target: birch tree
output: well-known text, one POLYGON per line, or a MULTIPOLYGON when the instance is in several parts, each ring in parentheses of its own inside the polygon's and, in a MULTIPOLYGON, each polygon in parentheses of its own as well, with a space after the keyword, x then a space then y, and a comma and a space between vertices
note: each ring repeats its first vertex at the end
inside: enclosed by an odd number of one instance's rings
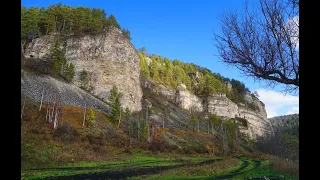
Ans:
POLYGON ((85 102, 84 115, 82 126, 84 127, 85 126, 86 116, 86 102, 85 102))

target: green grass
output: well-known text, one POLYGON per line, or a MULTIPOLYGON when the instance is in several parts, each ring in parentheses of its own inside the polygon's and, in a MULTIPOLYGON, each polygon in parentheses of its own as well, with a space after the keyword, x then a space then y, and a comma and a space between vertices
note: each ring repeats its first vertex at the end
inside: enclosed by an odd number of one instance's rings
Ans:
MULTIPOLYGON (((142 168, 162 166, 162 167, 167 166, 173 166, 185 163, 184 161, 180 161, 172 158, 166 158, 147 156, 142 155, 138 154, 133 154, 132 158, 128 160, 123 161, 107 162, 79 162, 68 165, 62 166, 53 166, 55 165, 47 166, 42 166, 34 167, 26 169, 23 169, 21 175, 26 179, 39 179, 47 177, 62 176, 67 176, 81 174, 95 173, 99 172, 122 171, 126 169, 138 168, 142 168)), ((208 160, 208 158, 198 157, 187 157, 182 160, 186 160, 190 163, 196 163, 208 160)))
POLYGON ((158 174, 150 175, 146 175, 137 177, 129 178, 131 180, 140 180, 144 179, 149 180, 174 180, 172 179, 179 180, 188 180, 192 179, 199 180, 210 180, 219 179, 222 177, 226 179, 237 180, 242 180, 246 178, 255 177, 263 177, 265 176, 271 179, 278 179, 291 180, 299 179, 298 177, 292 176, 274 171, 269 168, 269 160, 261 160, 249 159, 242 157, 237 160, 237 165, 230 167, 227 165, 233 162, 230 160, 224 160, 220 162, 216 162, 211 165, 204 165, 196 167, 185 167, 169 170, 165 172, 158 174), (239 171, 236 171, 240 168, 245 165, 245 161, 248 162, 248 166, 239 171))

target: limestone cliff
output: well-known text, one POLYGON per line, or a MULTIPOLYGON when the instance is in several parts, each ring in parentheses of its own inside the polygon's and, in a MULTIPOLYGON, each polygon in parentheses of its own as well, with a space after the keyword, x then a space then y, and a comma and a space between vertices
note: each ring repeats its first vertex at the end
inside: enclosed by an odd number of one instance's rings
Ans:
MULTIPOLYGON (((93 88, 91 93, 103 100, 107 101, 111 87, 115 84, 121 93, 121 103, 124 108, 127 107, 133 111, 138 111, 142 109, 141 101, 142 97, 142 88, 148 91, 147 98, 151 100, 163 109, 157 112, 151 110, 150 117, 159 123, 169 123, 176 127, 182 128, 188 125, 191 111, 214 113, 224 119, 239 118, 245 119, 249 123, 247 127, 241 128, 241 130, 253 138, 270 132, 270 126, 264 105, 260 100, 249 93, 245 94, 246 102, 252 103, 258 108, 254 110, 247 105, 243 104, 237 104, 227 98, 225 94, 213 94, 209 96, 197 96, 188 91, 183 83, 175 90, 166 87, 160 84, 144 79, 140 80, 140 59, 135 49, 128 39, 117 29, 114 28, 107 32, 100 33, 95 35, 67 36, 62 36, 54 34, 43 36, 34 40, 28 44, 23 54, 25 58, 30 58, 45 62, 50 60, 50 50, 54 45, 56 40, 59 39, 63 42, 61 46, 65 51, 65 56, 67 60, 75 65, 75 77, 72 83, 76 86, 80 87, 80 72, 83 70, 87 71, 89 76, 89 85, 93 88)), ((48 78, 38 78, 39 82, 45 82, 54 88, 59 88, 55 91, 62 93, 64 88, 67 88, 68 96, 62 96, 62 101, 68 104, 78 106, 83 106, 81 99, 86 96, 81 93, 86 93, 81 90, 73 90, 72 85, 63 84, 53 79, 48 78), (54 87, 56 83, 64 85, 54 87), (73 93, 82 92, 73 97, 73 93)), ((29 75, 22 79, 22 85, 23 93, 34 99, 39 101, 39 95, 42 90, 41 83, 36 86, 33 80, 37 78, 29 75), (31 88, 35 89, 31 92, 31 88)), ((90 103, 99 109, 106 109, 105 105, 101 102, 93 98, 90 103)), ((230 83, 228 89, 232 88, 230 83)), ((150 63, 150 59, 146 62, 150 63)), ((85 99, 92 99, 88 97, 85 99)))
POLYGON ((106 101, 108 98, 110 90, 114 84, 122 94, 121 99, 121 103, 124 108, 127 107, 133 111, 137 111, 141 110, 141 103, 142 91, 140 85, 140 66, 139 64, 140 60, 133 45, 130 42, 122 33, 119 29, 113 28, 109 32, 105 32, 94 35, 71 36, 63 37, 54 34, 43 36, 32 41, 25 49, 24 56, 28 58, 40 59, 45 61, 50 55, 50 48, 52 48, 58 38, 63 40, 62 47, 65 51, 65 56, 67 60, 75 65, 75 77, 72 83, 80 88, 80 80, 79 76, 81 71, 84 70, 88 72, 89 80, 89 85, 93 88, 91 93, 106 101))
MULTIPOLYGON (((253 103, 259 108, 255 110, 250 109, 247 105, 241 104, 237 104, 227 98, 225 94, 213 94, 209 96, 201 97, 195 95, 191 93, 186 89, 184 85, 179 86, 176 90, 169 89, 150 80, 144 79, 142 81, 142 85, 144 89, 147 89, 155 94, 163 96, 182 109, 189 111, 187 112, 194 111, 202 112, 206 111, 212 114, 216 114, 223 119, 240 118, 246 119, 249 127, 241 127, 241 131, 247 134, 252 138, 263 135, 272 131, 266 112, 264 105, 258 98, 254 97, 250 94, 245 94, 245 97, 248 103, 253 103)), ((160 115, 155 114, 150 117, 162 123, 157 119, 162 119, 160 115)), ((179 121, 188 121, 188 119, 184 118, 179 121)), ((175 113, 174 111, 171 113, 175 113)))

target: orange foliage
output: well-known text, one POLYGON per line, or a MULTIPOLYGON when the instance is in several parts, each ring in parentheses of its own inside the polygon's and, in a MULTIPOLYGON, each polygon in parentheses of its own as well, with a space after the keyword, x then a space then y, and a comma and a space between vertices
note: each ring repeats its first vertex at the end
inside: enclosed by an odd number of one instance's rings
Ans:
POLYGON ((178 136, 183 136, 185 133, 185 131, 183 130, 178 130, 177 135, 178 136))

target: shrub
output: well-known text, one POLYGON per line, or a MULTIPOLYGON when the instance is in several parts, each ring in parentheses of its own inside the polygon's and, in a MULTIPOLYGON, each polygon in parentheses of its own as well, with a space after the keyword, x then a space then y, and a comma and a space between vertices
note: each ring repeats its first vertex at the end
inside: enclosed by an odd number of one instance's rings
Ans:
POLYGON ((54 131, 53 136, 55 140, 59 140, 62 141, 66 143, 71 143, 74 139, 74 137, 79 135, 79 134, 76 129, 75 129, 67 123, 65 123, 61 126, 60 126, 54 131))

